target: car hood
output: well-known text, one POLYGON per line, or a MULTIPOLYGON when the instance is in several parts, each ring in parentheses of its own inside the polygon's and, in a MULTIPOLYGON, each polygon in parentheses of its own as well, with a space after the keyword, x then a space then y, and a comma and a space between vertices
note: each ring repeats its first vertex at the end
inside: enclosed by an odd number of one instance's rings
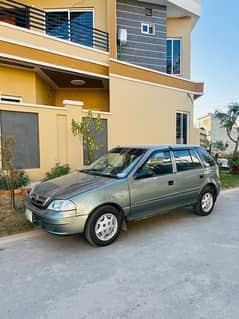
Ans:
POLYGON ((38 184, 34 189, 33 192, 39 196, 44 198, 61 199, 68 199, 76 195, 87 192, 106 185, 111 184, 117 180, 112 178, 92 175, 86 173, 76 172, 71 174, 38 184))

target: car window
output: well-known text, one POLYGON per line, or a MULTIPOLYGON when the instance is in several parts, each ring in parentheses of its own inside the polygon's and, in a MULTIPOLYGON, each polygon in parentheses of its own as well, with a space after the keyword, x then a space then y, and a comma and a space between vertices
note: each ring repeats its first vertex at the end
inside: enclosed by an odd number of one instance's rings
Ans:
POLYGON ((190 150, 189 152, 193 163, 193 168, 202 168, 202 165, 199 159, 194 150, 190 150))
POLYGON ((178 172, 195 169, 200 168, 201 166, 199 159, 197 158, 195 153, 190 150, 179 150, 173 152, 176 164, 176 167, 178 172))
POLYGON ((146 162, 142 168, 151 169, 153 173, 153 176, 157 176, 162 175, 169 174, 173 173, 173 170, 171 158, 169 151, 157 151, 150 155, 149 159, 146 162))
POLYGON ((125 177, 133 168, 137 161, 145 154, 146 150, 138 148, 115 148, 102 156, 93 163, 86 169, 80 171, 91 174, 121 178, 125 177))
POLYGON ((206 150, 200 147, 197 147, 196 150, 200 158, 203 163, 204 166, 206 167, 215 166, 216 164, 216 162, 214 160, 206 150))

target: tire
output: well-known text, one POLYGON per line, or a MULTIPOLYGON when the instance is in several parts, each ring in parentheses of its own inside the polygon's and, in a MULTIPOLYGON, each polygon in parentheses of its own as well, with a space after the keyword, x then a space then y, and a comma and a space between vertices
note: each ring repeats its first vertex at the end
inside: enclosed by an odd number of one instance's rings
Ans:
POLYGON ((109 205, 105 205, 97 209, 90 215, 86 225, 84 235, 88 242, 92 245, 96 247, 100 247, 109 245, 117 239, 120 233, 122 224, 122 215, 120 211, 114 207, 109 205))
POLYGON ((211 187, 205 187, 200 194, 197 203, 192 207, 194 207, 194 211, 196 215, 203 216, 208 216, 212 211, 214 207, 216 199, 216 197, 215 193, 211 187))

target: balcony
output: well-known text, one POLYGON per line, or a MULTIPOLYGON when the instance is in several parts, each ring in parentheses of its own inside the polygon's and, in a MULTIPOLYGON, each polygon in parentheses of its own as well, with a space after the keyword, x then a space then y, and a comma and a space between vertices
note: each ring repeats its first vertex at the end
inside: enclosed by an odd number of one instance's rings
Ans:
POLYGON ((89 26, 79 23, 75 17, 70 18, 66 17, 62 14, 56 14, 53 12, 46 12, 37 8, 30 6, 11 0, 7 0, 5 1, 0 1, 0 21, 25 29, 33 30, 46 35, 88 47, 108 52, 109 48, 109 37, 108 33, 98 29, 89 27, 89 26))

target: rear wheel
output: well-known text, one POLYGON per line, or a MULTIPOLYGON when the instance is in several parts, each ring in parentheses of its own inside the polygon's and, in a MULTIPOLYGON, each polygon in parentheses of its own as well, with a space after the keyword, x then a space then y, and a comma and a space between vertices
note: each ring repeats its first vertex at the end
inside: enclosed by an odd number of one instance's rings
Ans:
POLYGON ((216 197, 215 193, 211 187, 205 187, 199 196, 197 204, 194 205, 194 209, 195 213, 196 214, 200 216, 205 216, 209 215, 212 211, 214 207, 216 199, 216 197))
POLYGON ((85 232, 85 236, 88 241, 94 246, 102 247, 111 244, 119 235, 121 229, 122 223, 122 215, 120 211, 114 207, 109 205, 105 205, 95 210, 90 216, 86 225, 85 232))

